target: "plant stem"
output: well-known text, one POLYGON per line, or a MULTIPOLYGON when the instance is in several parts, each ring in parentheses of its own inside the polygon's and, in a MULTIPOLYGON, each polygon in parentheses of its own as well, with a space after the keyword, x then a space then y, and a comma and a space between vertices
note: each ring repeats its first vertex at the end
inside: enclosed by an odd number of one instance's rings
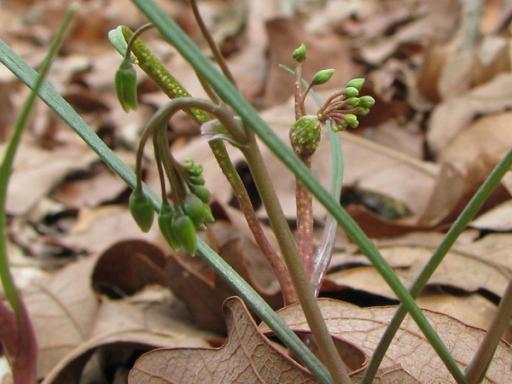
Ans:
POLYGON ((256 110, 240 94, 224 76, 219 76, 219 72, 202 53, 194 43, 179 27, 173 20, 168 18, 152 0, 133 0, 137 7, 142 11, 161 33, 180 53, 191 65, 212 87, 223 101, 230 105, 243 120, 247 127, 254 131, 258 136, 268 147, 308 188, 314 195, 335 218, 339 224, 366 255, 405 306, 419 327, 443 361, 451 373, 458 382, 465 383, 465 377, 440 338, 392 269, 363 231, 340 204, 322 187, 307 168, 283 142, 260 116, 256 110))
POLYGON ((196 0, 190 0, 190 2, 194 15, 202 34, 211 50, 214 56, 215 61, 218 63, 222 71, 232 84, 236 87, 236 83, 234 78, 230 70, 225 61, 223 56, 213 38, 209 32, 207 27, 204 22, 199 11, 196 0))
MULTIPOLYGON (((284 255, 285 260, 305 315, 321 354, 336 384, 351 383, 346 367, 338 353, 324 321, 297 251, 295 242, 272 185, 268 182, 270 178, 254 136, 251 132, 247 132, 249 141, 242 148, 257 187, 268 214, 273 229, 284 255)), ((214 104, 210 101, 191 98, 179 98, 170 102, 160 109, 150 120, 146 126, 157 126, 168 119, 179 110, 192 108, 201 109, 215 116, 229 131, 233 135, 232 129, 238 129, 238 126, 229 111, 222 106, 214 104)))
POLYGON ((482 382, 485 376, 486 371, 490 365, 493 356, 504 332, 509 327, 512 314, 512 281, 511 279, 501 300, 496 314, 493 321, 483 339, 478 350, 465 371, 466 378, 469 384, 476 384, 482 382))
MULTIPOLYGON (((311 278, 313 266, 313 233, 314 221, 312 203, 312 195, 296 177, 296 214, 297 232, 296 234, 298 251, 309 279, 311 278)), ((303 63, 296 63, 295 78, 294 102, 295 110, 295 120, 298 120, 306 114, 305 110, 303 93, 302 88, 302 83, 303 63)), ((302 156, 296 152, 299 157, 308 168, 311 169, 311 156, 302 156)))
POLYGON ((247 161, 270 220, 271 224, 284 256, 293 282, 298 294, 301 305, 323 360, 327 366, 336 383, 351 383, 346 367, 338 353, 324 321, 304 267, 301 262, 295 242, 272 185, 268 182, 270 178, 262 157, 253 138, 253 144, 242 149, 247 161))
MULTIPOLYGON (((159 154, 158 141, 158 136, 156 131, 154 131, 153 134, 153 144, 155 161, 156 163, 159 177, 161 192, 161 197, 164 202, 167 198, 166 185, 165 180, 165 176, 161 158, 161 155, 159 154)), ((139 183, 136 184, 139 186, 139 183)), ((139 190, 142 192, 142 189, 139 190)))
MULTIPOLYGON (((249 227, 256 242, 271 265, 280 284, 284 303, 288 305, 297 301, 297 296, 286 266, 283 260, 276 252, 265 234, 252 205, 249 195, 229 156, 227 149, 223 142, 219 140, 209 141, 209 145, 216 160, 231 186, 232 190, 247 221, 249 227)), ((169 98, 190 97, 189 93, 167 70, 154 54, 143 43, 140 39, 134 39, 132 47, 132 52, 137 59, 141 68, 162 90, 169 98)), ((188 112, 200 125, 212 120, 209 114, 200 109, 190 109, 188 112)), ((123 27, 123 35, 130 40, 133 34, 127 27, 123 27)), ((139 152, 137 159, 142 159, 143 152, 139 152)), ((200 80, 209 88, 202 78, 198 76, 200 80)), ((140 171, 140 162, 136 169, 140 171)))
MULTIPOLYGON (((511 149, 495 168, 470 201, 461 213, 448 231, 428 262, 420 273, 410 289, 410 293, 412 297, 416 297, 422 290, 430 278, 458 237, 462 233, 466 226, 478 212, 482 206, 497 186, 502 178, 512 166, 512 151, 511 149)), ((383 358, 396 333, 407 313, 407 310, 402 303, 393 317, 373 354, 364 378, 361 384, 371 384, 383 358)))
MULTIPOLYGON (((331 384, 332 381, 328 372, 322 364, 301 341, 298 337, 249 284, 228 264, 202 240, 198 238, 198 248, 200 257, 211 266, 232 289, 246 301, 251 310, 271 328, 277 336, 318 379, 323 384, 331 384)), ((77 113, 50 85, 46 84, 41 89, 39 95, 51 109, 63 119, 97 154, 104 162, 132 188, 136 188, 136 177, 132 170, 118 158, 77 113)), ((34 86, 37 76, 36 72, 14 52, 0 38, 0 61, 22 81, 29 86, 34 86)), ((152 203, 156 210, 160 209, 161 201, 144 185, 143 192, 152 203)))

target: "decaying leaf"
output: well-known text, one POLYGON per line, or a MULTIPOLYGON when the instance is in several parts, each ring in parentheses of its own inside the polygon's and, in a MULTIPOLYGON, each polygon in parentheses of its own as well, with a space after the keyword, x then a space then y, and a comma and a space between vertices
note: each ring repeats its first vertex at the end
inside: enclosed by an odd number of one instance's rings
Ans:
MULTIPOLYGON (((340 301, 326 299, 318 301, 330 332, 334 336, 342 337, 360 347, 369 355, 371 355, 397 308, 392 306, 367 308, 358 308, 340 301)), ((452 383, 452 378, 442 362, 411 318, 407 317, 394 339, 380 367, 384 368, 398 364, 415 379, 422 383, 452 383)), ((425 314, 446 345, 452 356, 461 368, 465 368, 473 356, 484 335, 484 331, 468 326, 449 316, 439 313, 424 310, 425 314)), ((495 356, 483 383, 504 383, 512 380, 512 375, 510 368, 512 361, 512 349, 506 342, 500 342, 495 356)), ((280 316, 295 330, 308 330, 303 313, 296 304, 279 311, 280 316)), ((260 331, 269 331, 265 326, 260 326, 260 331)))
MULTIPOLYGON (((232 383, 250 383, 255 382, 276 383, 317 383, 310 373, 282 352, 274 347, 257 329, 256 325, 249 315, 247 309, 241 300, 237 298, 232 298, 226 301, 224 309, 229 336, 226 344, 218 349, 191 348, 183 349, 165 349, 153 351, 145 354, 136 362, 129 375, 129 383, 169 383, 182 384, 207 383, 211 384, 232 383)), ((360 352, 353 348, 349 352, 354 355, 360 352)), ((353 370, 361 367, 350 367, 353 370)))
POLYGON ((44 384, 63 384, 79 382, 84 368, 93 354, 101 352, 118 360, 120 365, 125 364, 131 364, 131 357, 151 349, 166 347, 207 347, 206 339, 214 335, 198 329, 190 325, 183 308, 166 293, 158 290, 148 290, 126 300, 111 301, 106 299, 103 300, 91 328, 89 338, 67 354, 52 370, 44 380, 44 384))

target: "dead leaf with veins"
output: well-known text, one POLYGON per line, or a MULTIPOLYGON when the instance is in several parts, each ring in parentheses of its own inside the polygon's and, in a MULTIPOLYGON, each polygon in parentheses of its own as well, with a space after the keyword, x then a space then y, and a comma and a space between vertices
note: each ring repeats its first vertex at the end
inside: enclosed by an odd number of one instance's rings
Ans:
MULTIPOLYGON (((341 301, 322 299, 319 304, 331 335, 341 337, 359 347, 367 354, 371 356, 387 326, 396 311, 397 307, 393 306, 366 308, 359 308, 341 301)), ((411 318, 407 317, 401 326, 389 348, 381 366, 383 369, 398 364, 410 375, 420 383, 448 383, 453 381, 452 377, 442 362, 411 318)), ((485 334, 483 330, 471 327, 449 316, 440 313, 424 310, 425 315, 446 345, 452 356, 462 369, 468 365, 485 334)), ((501 342, 498 346, 495 356, 487 373, 483 383, 504 383, 512 381, 512 373, 510 369, 512 362, 512 349, 506 342, 501 342)), ((307 323, 299 306, 293 305, 279 311, 280 317, 295 331, 308 330, 307 323)), ((263 325, 258 328, 263 332, 269 332, 268 328, 263 325)))

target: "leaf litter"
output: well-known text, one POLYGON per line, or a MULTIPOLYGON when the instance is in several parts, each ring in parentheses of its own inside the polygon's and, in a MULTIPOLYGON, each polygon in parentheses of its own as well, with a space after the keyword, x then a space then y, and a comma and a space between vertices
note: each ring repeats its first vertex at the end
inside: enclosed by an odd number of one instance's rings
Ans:
MULTIPOLYGON (((377 241, 385 257, 405 284, 410 285, 441 239, 439 233, 445 231, 503 154, 511 147, 510 40, 508 10, 497 2, 485 2, 476 20, 458 1, 362 0, 255 2, 206 0, 200 5, 246 97, 263 111, 263 116, 285 140, 294 114, 290 96, 294 79, 276 65, 292 63, 288 53, 304 40, 310 50, 309 72, 328 65, 337 68, 336 85, 358 75, 368 78, 365 91, 377 99, 375 112, 362 119, 359 129, 341 135, 345 161, 343 204, 367 233, 377 241)), ((171 359, 186 373, 201 353, 220 371, 241 372, 244 359, 218 363, 228 350, 238 353, 246 342, 230 333, 224 347, 215 351, 208 348, 222 344, 227 329, 252 329, 254 345, 271 354, 277 373, 312 383, 312 376, 288 357, 288 353, 257 330, 242 303, 230 298, 234 292, 200 261, 171 252, 157 230, 142 235, 128 215, 126 187, 67 128, 40 105, 24 138, 9 189, 8 201, 10 253, 15 276, 35 325, 39 346, 38 375, 46 384, 95 380, 127 382, 129 370, 140 353, 159 347, 179 349, 150 352, 137 362, 129 380, 146 383, 139 367, 157 368, 159 359, 171 359)), ((512 272, 510 208, 512 185, 510 172, 434 275, 418 301, 462 366, 468 363, 494 312, 512 272)), ((94 0, 81 4, 77 20, 50 79, 110 147, 132 166, 140 129, 149 116, 166 100, 149 80, 142 78, 139 85, 141 108, 126 116, 116 101, 112 79, 119 57, 108 45, 105 33, 120 23, 136 28, 145 20, 129 0, 107 3, 94 0)), ((333 261, 321 293, 333 299, 321 302, 332 334, 368 358, 395 309, 396 297, 343 233, 338 231, 333 261)), ((212 190, 217 223, 205 239, 244 276, 275 309, 282 307, 278 285, 233 202, 233 195, 198 135, 199 129, 189 118, 173 120, 170 141, 177 158, 192 157, 203 164, 208 187, 212 190)), ((64 11, 63 2, 53 0, 37 3, 29 0, 6 4, 0 14, 1 36, 34 67, 42 58, 53 27, 64 11)), ((450 382, 444 368, 410 319, 405 321, 386 358, 378 379, 381 383, 450 382)), ((25 91, 6 70, 0 69, 0 139, 4 148, 25 91)), ((151 32, 146 39, 177 77, 197 96, 205 96, 187 63, 151 32)), ((295 221, 294 179, 268 150, 262 150, 289 222, 295 221)), ((509 382, 511 350, 503 341, 486 379, 490 382, 509 382)), ((202 45, 186 5, 176 0, 161 4, 202 45)), ((328 145, 324 139, 312 169, 324 185, 330 185, 328 145)), ((264 224, 267 218, 240 154, 230 147, 230 152, 252 195, 264 224)), ((287 307, 280 313, 296 331, 307 331, 297 307, 287 307)), ((144 163, 146 181, 156 190, 153 155, 147 151, 144 163)), ((326 212, 315 202, 316 232, 320 232, 326 212)), ((237 382, 218 380, 215 372, 209 382, 237 382)), ((503 337, 511 341, 510 330, 503 337)))

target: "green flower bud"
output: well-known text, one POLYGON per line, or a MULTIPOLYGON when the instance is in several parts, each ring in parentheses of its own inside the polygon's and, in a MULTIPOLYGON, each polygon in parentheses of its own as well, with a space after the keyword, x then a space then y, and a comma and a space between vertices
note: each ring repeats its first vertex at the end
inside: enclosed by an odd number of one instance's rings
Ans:
POLYGON ((357 116, 354 114, 347 114, 344 116, 344 120, 348 125, 348 126, 352 128, 356 128, 359 124, 359 122, 357 116))
POLYGON ((320 85, 325 83, 330 80, 330 79, 333 75, 335 71, 334 69, 324 69, 319 71, 315 74, 311 83, 313 86, 316 85, 320 85))
POLYGON ((320 142, 321 130, 321 124, 317 116, 311 115, 306 115, 295 121, 290 131, 290 140, 295 153, 300 156, 307 157, 311 156, 316 150, 320 142))
POLYGON ((203 166, 199 164, 195 163, 188 169, 188 172, 189 174, 194 176, 198 176, 202 175, 203 171, 203 166))
POLYGON ((366 107, 359 107, 355 109, 354 114, 362 116, 366 116, 369 113, 370 109, 366 107))
POLYGON ((346 100, 346 102, 349 106, 356 107, 360 104, 360 98, 356 97, 351 97, 346 100))
POLYGON ((193 184, 189 186, 189 187, 192 193, 199 197, 203 202, 208 203, 210 198, 210 193, 209 191, 205 186, 201 185, 193 185, 193 184))
POLYGON ((300 45, 300 46, 293 51, 292 56, 294 60, 298 63, 301 63, 305 61, 306 59, 306 52, 307 54, 306 46, 303 44, 300 45))
POLYGON ((362 96, 360 99, 360 106, 366 108, 370 108, 375 104, 375 100, 372 96, 368 96, 362 96))
POLYGON ((353 87, 348 87, 343 90, 343 94, 348 97, 351 98, 358 96, 359 92, 359 91, 357 88, 353 87))
POLYGON ((181 244, 185 250, 189 255, 195 255, 197 248, 196 230, 193 222, 190 217, 182 214, 175 219, 172 224, 172 228, 174 233, 181 244))
POLYGON ((347 130, 348 126, 348 124, 346 121, 342 120, 339 124, 335 125, 332 126, 332 131, 334 132, 338 132, 347 130))
POLYGON ((137 77, 136 72, 132 65, 129 61, 123 61, 117 70, 115 76, 115 89, 117 97, 124 111, 127 112, 132 109, 135 110, 137 107, 137 77))
POLYGON ((346 85, 348 87, 353 87, 357 89, 357 90, 361 90, 365 82, 365 79, 363 78, 353 78, 355 79, 351 79, 346 85))
POLYGON ((205 222, 213 222, 214 220, 210 207, 206 204, 198 197, 192 193, 187 195, 187 196, 183 202, 182 205, 183 210, 186 215, 191 218, 195 226, 197 227, 205 222))
POLYGON ((154 213, 153 207, 151 203, 142 192, 133 191, 130 196, 129 201, 129 206, 131 214, 135 221, 139 227, 143 232, 148 232, 150 229, 153 221, 154 213))
POLYGON ((176 212, 165 200, 162 204, 158 219, 159 228, 162 234, 172 249, 175 250, 179 249, 181 246, 180 240, 175 233, 173 227, 173 223, 176 217, 176 212))
POLYGON ((202 174, 198 174, 200 175, 188 175, 187 180, 189 184, 194 185, 204 185, 205 183, 204 176, 203 178, 202 174))

